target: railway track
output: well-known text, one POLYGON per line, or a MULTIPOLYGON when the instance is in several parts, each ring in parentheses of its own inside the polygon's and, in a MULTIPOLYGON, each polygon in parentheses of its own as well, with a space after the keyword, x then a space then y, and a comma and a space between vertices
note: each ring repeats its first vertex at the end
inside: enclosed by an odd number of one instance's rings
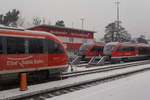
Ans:
POLYGON ((44 100, 48 98, 52 98, 52 97, 68 93, 82 89, 99 84, 110 81, 118 79, 132 75, 136 73, 137 73, 149 70, 150 68, 150 67, 146 67, 142 68, 137 66, 148 64, 150 64, 150 62, 148 59, 147 61, 143 61, 131 63, 124 65, 120 65, 121 68, 119 68, 119 66, 112 66, 115 68, 110 67, 99 69, 98 68, 96 69, 89 70, 89 72, 87 71, 81 71, 70 73, 63 73, 63 77, 70 77, 82 75, 93 73, 109 71, 114 70, 130 67, 130 68, 134 66, 134 67, 138 67, 133 69, 135 70, 132 70, 121 73, 114 74, 103 77, 98 78, 90 80, 83 81, 81 82, 77 82, 72 84, 66 85, 62 87, 56 87, 52 89, 49 89, 37 92, 38 93, 29 93, 23 96, 23 95, 10 98, 6 98, 8 99, 23 100, 44 100), (97 70, 99 71, 96 71, 97 70))
POLYGON ((88 70, 79 71, 64 73, 62 73, 61 77, 64 78, 77 76, 89 74, 94 73, 104 72, 114 70, 120 69, 124 68, 133 67, 145 64, 150 64, 150 60, 146 60, 146 61, 133 62, 121 64, 113 65, 106 67, 108 66, 102 67, 104 66, 97 68, 90 69, 88 70))

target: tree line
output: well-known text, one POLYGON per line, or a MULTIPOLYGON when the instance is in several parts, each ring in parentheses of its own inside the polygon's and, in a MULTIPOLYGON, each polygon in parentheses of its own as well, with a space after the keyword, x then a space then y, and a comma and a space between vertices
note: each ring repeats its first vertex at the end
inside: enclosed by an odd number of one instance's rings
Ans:
MULTIPOLYGON (((9 11, 5 14, 0 14, 0 24, 2 25, 14 27, 20 26, 24 26, 23 25, 25 21, 24 17, 23 19, 20 12, 20 11, 16 9, 13 9, 9 11)), ((35 17, 33 17, 32 22, 32 23, 34 26, 44 24, 46 24, 46 22, 45 18, 35 17)), ((55 24, 56 26, 65 27, 65 24, 63 20, 57 20, 55 24)), ((50 24, 50 22, 47 23, 50 24)))
MULTIPOLYGON (((148 41, 144 38, 146 37, 143 35, 139 36, 138 38, 134 39, 131 38, 131 34, 129 33, 128 32, 121 24, 121 22, 114 21, 114 22, 109 23, 105 28, 105 34, 103 39, 105 43, 112 42, 131 42, 146 43, 147 45, 148 41), (119 26, 118 24, 119 22, 119 26)), ((0 24, 3 25, 12 27, 23 26, 23 25, 25 22, 25 18, 22 17, 20 11, 16 9, 13 9, 9 11, 5 14, 0 14, 0 24)), ((46 24, 46 23, 50 25, 51 24, 50 21, 46 21, 45 18, 35 17, 32 20, 33 27, 34 26, 40 25, 42 24, 46 24)), ((57 20, 55 24, 57 26, 61 27, 65 27, 65 24, 63 20, 57 20)))
POLYGON ((139 43, 143 43, 148 44, 148 41, 146 40, 144 35, 140 35, 139 37, 134 39, 132 38, 130 33, 128 33, 128 32, 121 24, 121 22, 119 22, 119 26, 117 21, 116 21, 114 22, 113 22, 109 24, 105 27, 105 34, 103 40, 106 42, 104 43, 113 42, 126 42, 139 43))

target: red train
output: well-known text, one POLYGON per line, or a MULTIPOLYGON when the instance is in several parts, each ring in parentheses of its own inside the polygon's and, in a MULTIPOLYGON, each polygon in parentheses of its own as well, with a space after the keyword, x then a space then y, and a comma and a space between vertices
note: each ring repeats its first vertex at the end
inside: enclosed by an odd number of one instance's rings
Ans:
POLYGON ((81 60, 90 60, 92 57, 97 56, 101 56, 103 53, 104 44, 100 43, 97 43, 93 44, 84 44, 80 47, 79 51, 78 56, 81 56, 81 60))
POLYGON ((103 53, 105 56, 109 56, 109 60, 113 61, 111 62, 122 61, 131 61, 136 60, 149 59, 150 57, 150 45, 144 44, 137 44, 129 43, 125 43, 111 42, 113 43, 109 43, 105 45, 103 53))
POLYGON ((43 32, 38 32, 25 30, 19 29, 14 29, 1 27, 0 30, 0 75, 0 79, 11 78, 10 76, 18 77, 19 73, 24 72, 26 72, 30 75, 28 76, 35 74, 41 76, 39 77, 43 77, 44 75, 48 76, 52 74, 59 73, 62 71, 66 70, 68 67, 68 56, 61 41, 58 39, 53 35, 49 33, 43 32))

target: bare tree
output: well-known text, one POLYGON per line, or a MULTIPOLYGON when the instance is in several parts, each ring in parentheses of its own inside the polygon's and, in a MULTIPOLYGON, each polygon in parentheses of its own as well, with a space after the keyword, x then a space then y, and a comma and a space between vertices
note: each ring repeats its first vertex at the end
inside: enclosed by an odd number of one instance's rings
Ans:
POLYGON ((7 13, 3 15, 2 13, 0 16, 0 24, 2 24, 8 26, 17 26, 17 21, 19 18, 20 11, 16 9, 14 9, 7 12, 7 13))
POLYGON ((58 26, 65 27, 64 21, 63 20, 59 20, 55 22, 57 23, 54 25, 58 26))
POLYGON ((35 26, 40 25, 42 21, 41 18, 37 17, 34 17, 33 19, 33 23, 35 26))
POLYGON ((16 23, 17 23, 17 27, 18 26, 24 27, 25 22, 25 18, 21 16, 19 16, 19 17, 16 23))

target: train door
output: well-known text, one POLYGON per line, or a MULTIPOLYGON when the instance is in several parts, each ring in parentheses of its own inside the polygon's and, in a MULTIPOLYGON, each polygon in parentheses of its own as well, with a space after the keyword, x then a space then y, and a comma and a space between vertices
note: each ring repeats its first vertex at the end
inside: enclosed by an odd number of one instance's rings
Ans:
POLYGON ((4 67, 2 63, 3 63, 3 60, 4 56, 3 58, 4 52, 4 45, 5 47, 4 42, 4 37, 0 37, 0 62, 1 66, 0 67, 0 71, 3 70, 3 66, 4 67))

